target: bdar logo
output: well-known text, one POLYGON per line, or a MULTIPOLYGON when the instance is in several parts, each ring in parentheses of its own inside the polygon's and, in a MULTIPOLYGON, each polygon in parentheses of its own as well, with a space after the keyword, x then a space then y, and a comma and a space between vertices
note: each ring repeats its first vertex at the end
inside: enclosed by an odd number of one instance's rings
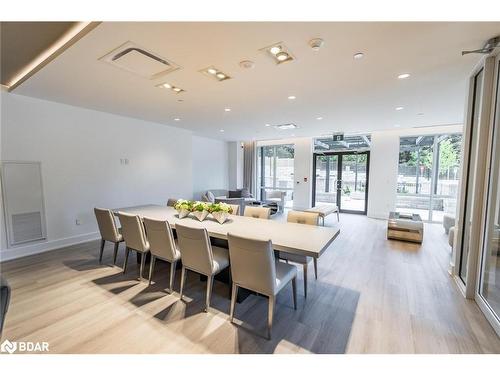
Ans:
POLYGON ((0 346, 1 353, 2 352, 7 352, 10 354, 14 353, 16 351, 17 347, 17 343, 15 342, 10 342, 9 340, 5 340, 0 346))

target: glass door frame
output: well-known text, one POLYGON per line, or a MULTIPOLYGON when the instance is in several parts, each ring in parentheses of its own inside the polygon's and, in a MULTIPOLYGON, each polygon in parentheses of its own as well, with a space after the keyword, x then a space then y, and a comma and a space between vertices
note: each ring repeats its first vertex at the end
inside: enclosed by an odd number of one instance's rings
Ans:
POLYGON ((452 263, 452 273, 459 288, 466 298, 475 300, 477 288, 480 252, 484 222, 485 198, 488 152, 478 152, 479 145, 489 145, 489 136, 491 132, 491 121, 490 121, 495 61, 495 56, 485 56, 476 66, 471 73, 469 80, 468 97, 466 111, 466 120, 463 134, 462 151, 462 172, 459 196, 459 208, 455 228, 457 229, 455 233, 452 263), (483 69, 482 93, 479 122, 473 125, 474 117, 475 78, 483 69), (464 245, 468 246, 466 270, 466 279, 462 280, 460 273, 464 245), (468 199, 472 199, 470 214, 467 219, 470 223, 469 236, 465 236, 465 230, 469 228, 465 224, 466 207, 468 199), (473 126, 477 127, 478 133, 476 142, 472 143, 473 126), (475 164, 470 166, 471 153, 475 153, 475 164), (474 173, 473 178, 469 182, 469 173, 474 173))
POLYGON ((496 52, 496 56, 491 56, 494 58, 493 69, 494 69, 491 105, 492 111, 491 125, 488 134, 488 141, 486 175, 484 186, 483 218, 482 222, 481 243, 478 256, 478 264, 476 270, 477 273, 474 298, 480 309, 483 313, 498 335, 500 336, 500 312, 495 312, 491 307, 485 298, 481 294, 481 285, 484 275, 485 257, 488 257, 488 230, 491 218, 489 202, 491 198, 491 190, 492 184, 491 177, 493 173, 492 169, 495 165, 495 157, 499 157, 500 150, 493 148, 498 145, 495 138, 499 138, 498 132, 500 132, 500 52, 496 52))
POLYGON ((336 199, 336 203, 340 213, 345 213, 367 215, 368 202, 369 180, 370 158, 370 151, 331 151, 329 152, 313 153, 312 197, 312 207, 314 207, 316 203, 316 175, 317 157, 322 156, 337 156, 337 180, 335 183, 335 189, 337 190, 336 199), (366 173, 365 196, 365 203, 363 211, 342 209, 341 200, 341 195, 338 182, 342 180, 342 159, 343 155, 361 155, 364 154, 367 156, 366 165, 366 173))

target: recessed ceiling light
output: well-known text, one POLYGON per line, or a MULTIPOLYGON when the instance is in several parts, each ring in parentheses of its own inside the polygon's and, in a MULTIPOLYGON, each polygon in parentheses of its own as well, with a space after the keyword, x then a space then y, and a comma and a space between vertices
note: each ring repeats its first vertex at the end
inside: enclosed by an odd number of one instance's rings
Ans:
POLYGON ((364 54, 362 53, 357 53, 353 55, 353 58, 356 60, 362 59, 364 56, 364 54))
POLYGON ((230 76, 213 66, 210 66, 210 67, 203 69, 198 72, 200 72, 219 81, 223 81, 231 78, 230 76))
POLYGON ((277 55, 280 51, 281 53, 281 47, 279 46, 274 46, 270 48, 269 51, 271 53, 274 55, 277 55))
POLYGON ((404 109, 404 107, 400 106, 395 108, 396 111, 400 111, 404 109))
POLYGON ((269 127, 271 125, 269 124, 265 124, 266 127, 269 127))
POLYGON ((318 117, 315 119, 320 120, 324 119, 322 118, 324 117, 318 117))
POLYGON ((285 52, 279 52, 276 56, 277 60, 281 62, 286 61, 289 57, 289 55, 285 52))
POLYGON ((226 112, 230 112, 231 110, 231 108, 225 108, 224 111, 226 112))
POLYGON ((284 44, 283 42, 279 42, 272 45, 265 47, 259 50, 264 52, 276 62, 276 64, 280 64, 286 62, 294 60, 294 57, 288 48, 284 44))
POLYGON ((174 121, 180 121, 180 118, 174 118, 174 121))
POLYGON ((287 99, 291 100, 295 100, 296 98, 297 97, 292 95, 287 97, 289 98, 287 99))
POLYGON ((398 74, 398 79, 405 79, 411 76, 410 75, 409 73, 404 73, 399 75, 398 74))
POLYGON ((224 129, 220 129, 220 132, 223 133, 224 131, 224 129))
POLYGON ((395 124, 394 127, 398 128, 401 126, 399 124, 395 124))
POLYGON ((169 83, 163 83, 156 85, 156 87, 164 89, 170 90, 178 94, 185 91, 184 89, 177 87, 169 83))

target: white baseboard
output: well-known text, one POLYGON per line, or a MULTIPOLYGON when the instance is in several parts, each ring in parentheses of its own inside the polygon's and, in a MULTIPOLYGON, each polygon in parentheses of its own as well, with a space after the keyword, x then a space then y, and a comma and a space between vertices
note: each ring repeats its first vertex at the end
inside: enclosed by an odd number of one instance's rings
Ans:
POLYGON ((0 263, 3 262, 27 256, 45 252, 93 240, 99 239, 101 235, 97 232, 90 233, 49 241, 40 242, 24 246, 19 246, 3 249, 0 252, 0 263))

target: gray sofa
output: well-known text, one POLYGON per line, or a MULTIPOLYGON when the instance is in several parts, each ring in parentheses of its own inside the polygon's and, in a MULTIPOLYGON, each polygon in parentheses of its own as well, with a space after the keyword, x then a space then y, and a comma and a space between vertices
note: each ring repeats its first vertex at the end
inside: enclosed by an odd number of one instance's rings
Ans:
POLYGON ((247 189, 228 190, 222 189, 210 189, 205 192, 202 196, 202 201, 215 203, 216 202, 221 202, 230 204, 239 205, 239 211, 240 215, 243 215, 246 203, 256 201, 251 194, 249 194, 247 189))

